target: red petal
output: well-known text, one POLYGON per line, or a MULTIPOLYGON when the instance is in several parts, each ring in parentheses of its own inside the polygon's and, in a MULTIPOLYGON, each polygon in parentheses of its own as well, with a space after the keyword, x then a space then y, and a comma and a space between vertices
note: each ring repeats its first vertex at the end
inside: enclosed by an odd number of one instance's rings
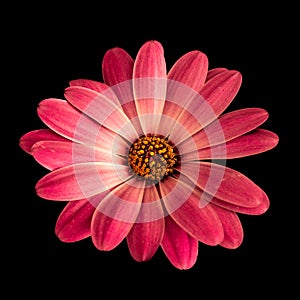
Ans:
POLYGON ((144 223, 138 223, 134 224, 127 237, 127 243, 131 254, 134 259, 138 261, 146 261, 152 258, 159 246, 162 239, 163 234, 164 230, 164 223, 163 219, 161 219, 156 221, 144 223))
POLYGON ((212 196, 235 205, 247 207, 256 207, 260 205, 263 200, 264 196, 263 190, 247 177, 239 172, 228 167, 212 163, 200 162, 200 168, 199 166, 199 162, 192 162, 186 163, 181 168, 181 172, 196 184, 199 188, 212 196), (199 172, 199 176, 197 179, 195 172, 199 172))
POLYGON ((212 203, 228 210, 234 211, 238 213, 250 215, 260 215, 264 213, 269 209, 270 203, 269 199, 265 193, 263 191, 262 201, 258 206, 254 207, 245 207, 231 204, 231 203, 223 201, 219 199, 215 198, 210 199, 211 204, 212 203))
POLYGON ((182 100, 184 107, 178 118, 176 114, 172 119, 176 121, 170 134, 170 138, 174 143, 178 144, 189 138, 192 135, 198 132, 212 122, 217 119, 220 114, 224 111, 231 102, 237 93, 241 84, 241 75, 236 71, 225 71, 220 73, 207 82, 200 91, 199 94, 195 94, 194 97, 186 96, 190 99, 185 104, 186 98, 182 100))
MULTIPOLYGON (((279 138, 275 133, 268 130, 262 129, 259 128, 250 133, 236 138, 230 141, 223 145, 219 145, 208 148, 201 149, 198 151, 199 159, 230 159, 244 157, 259 154, 268 151, 272 149, 278 144, 279 138)), ((182 156, 182 160, 189 160, 189 156, 194 158, 195 154, 192 153, 182 156)))
POLYGON ((227 71, 227 69, 225 68, 213 68, 215 69, 210 69, 207 74, 206 81, 207 82, 209 80, 222 72, 227 71))
POLYGON ((130 55, 124 50, 120 48, 116 47, 111 49, 106 52, 103 58, 102 67, 102 72, 104 80, 109 86, 113 86, 121 82, 133 79, 132 78, 133 70, 133 66, 134 62, 130 55))
POLYGON ((121 148, 126 152, 126 145, 128 145, 123 139, 115 133, 100 125, 84 114, 81 113, 66 101, 57 99, 46 99, 41 102, 38 109, 38 113, 43 122, 54 131, 67 138, 73 141, 110 150, 119 151, 121 155, 124 155, 121 148))
POLYGON ((116 47, 115 48, 108 50, 104 56, 102 65, 103 77, 105 82, 110 85, 112 89, 118 97, 123 109, 125 113, 133 123, 140 137, 143 133, 139 120, 135 117, 137 117, 137 113, 136 108, 134 101, 132 86, 133 68, 134 62, 131 56, 124 50, 120 48, 116 47))
MULTIPOLYGON (((193 89, 177 81, 173 81, 169 79, 166 99, 164 107, 163 116, 160 124, 158 128, 163 135, 170 136, 170 138, 178 147, 178 144, 188 138, 192 135, 199 131, 204 133, 201 135, 206 137, 204 131, 200 131, 202 128, 217 118, 215 112, 208 102, 198 93, 193 89)), ((231 72, 220 67, 220 70, 210 71, 216 76, 221 76, 221 73, 231 72)), ((219 125, 218 129, 222 134, 222 129, 219 125)), ((195 81, 195 85, 203 84, 195 81)), ((223 81, 224 89, 226 85, 223 81)))
MULTIPOLYGON (((201 96, 205 99, 217 117, 227 108, 234 98, 239 90, 242 82, 242 78, 241 74, 237 71, 232 70, 228 70, 219 73, 208 81, 206 83, 200 92, 201 96)), ((208 119, 207 122, 212 121, 208 119)))
POLYGON ((165 97, 166 95, 167 84, 166 65, 163 48, 159 42, 155 41, 148 41, 140 49, 137 55, 134 66, 133 75, 133 84, 136 108, 139 116, 146 116, 140 120, 144 135, 152 132, 157 132, 157 128, 159 123, 159 119, 163 111, 165 97))
POLYGON ((162 240, 164 231, 164 223, 163 208, 160 202, 160 198, 155 186, 151 186, 144 189, 143 203, 138 217, 136 222, 130 231, 127 237, 127 243, 131 254, 134 259, 138 261, 146 261, 150 259, 154 254, 158 248, 162 240), (151 203, 156 203, 155 210, 150 206, 146 206, 151 203))
POLYGON ((185 230, 189 234, 196 239, 208 245, 217 245, 223 240, 224 234, 222 225, 217 215, 213 209, 209 204, 200 208, 201 190, 194 188, 192 184, 189 184, 183 181, 185 179, 175 179, 170 177, 164 182, 160 183, 160 188, 162 196, 166 209, 177 224, 185 230))
POLYGON ((192 136, 192 139, 188 139, 183 142, 181 146, 181 154, 183 154, 190 151, 191 146, 195 145, 199 149, 209 147, 226 142, 242 135, 256 128, 264 122, 265 122, 268 117, 268 113, 264 109, 256 108, 246 108, 227 113, 222 116, 217 120, 213 122, 202 130, 192 136))
POLYGON ((67 204, 59 216, 55 228, 55 232, 59 239, 65 242, 75 242, 91 236, 91 221, 95 208, 90 202, 84 199, 67 203, 67 204))
POLYGON ((94 143, 95 137, 98 133, 99 127, 101 126, 77 110, 71 105, 67 101, 58 99, 47 99, 42 101, 41 101, 38 107, 38 114, 42 121, 51 129, 61 135, 69 139, 74 140, 80 142, 84 142, 88 144, 94 143))
POLYGON ((92 239, 94 244, 98 249, 106 251, 111 250, 121 243, 123 239, 127 236, 133 225, 139 212, 143 196, 143 182, 134 180, 123 184, 111 191, 100 203, 93 217, 92 224, 92 239))
POLYGON ((236 213, 222 208, 216 205, 212 205, 219 217, 222 223, 224 231, 224 240, 219 244, 225 248, 234 249, 240 246, 243 240, 244 233, 243 232, 243 228, 239 218, 236 213))
POLYGON ((166 225, 164 237, 161 246, 165 254, 169 260, 176 268, 181 269, 190 269, 195 263, 197 258, 198 252, 198 241, 192 237, 185 231, 173 221, 171 217, 166 217, 165 220, 166 225))
POLYGON ((22 149, 29 154, 31 154, 31 149, 33 145, 37 142, 42 141, 66 141, 66 139, 49 129, 41 129, 37 130, 31 131, 23 135, 20 139, 20 140, 19 144, 22 149))
POLYGON ((69 85, 72 86, 78 86, 94 90, 95 91, 101 93, 107 91, 109 88, 109 86, 101 82, 96 81, 87 79, 76 79, 78 80, 73 80, 69 82, 69 85))
POLYGON ((111 188, 130 178, 128 166, 124 166, 97 162, 92 163, 85 163, 63 167, 53 171, 41 178, 36 185, 36 193, 42 198, 59 201, 66 201, 77 200, 94 196, 111 188))
POLYGON ((178 59, 175 63, 170 70, 168 74, 168 79, 180 82, 188 86, 195 91, 199 91, 204 84, 205 80, 208 70, 208 61, 207 57, 204 53, 195 50, 187 53, 178 59))
POLYGON ((35 143, 32 149, 32 154, 34 157, 40 164, 49 169, 52 170, 69 165, 87 162, 102 162, 120 164, 124 165, 126 162, 122 157, 118 155, 114 155, 110 152, 95 147, 91 147, 86 145, 78 144, 68 141, 60 142, 62 141, 44 141, 35 143))
POLYGON ((135 140, 138 136, 137 132, 133 126, 130 121, 121 108, 120 104, 116 98, 108 98, 105 94, 96 92, 92 90, 81 87, 76 86, 72 87, 65 88, 65 96, 68 101, 77 108, 93 119, 98 123, 131 141, 135 140))
POLYGON ((162 46, 159 42, 155 41, 148 41, 141 47, 137 55, 134 65, 134 78, 138 78, 142 77, 144 78, 153 77, 155 78, 166 77, 166 64, 164 56, 164 51, 162 46))
POLYGON ((205 107, 197 102, 198 101, 193 101, 194 104, 193 107, 189 107, 189 111, 183 109, 179 107, 175 107, 171 110, 171 105, 166 101, 166 107, 170 110, 168 114, 170 117, 169 123, 171 123, 171 126, 169 136, 170 139, 174 144, 179 145, 184 141, 202 129, 202 125, 201 118, 203 118, 203 113, 197 107, 205 107), (175 111, 174 116, 170 115, 171 111, 175 111), (177 113, 180 112, 177 120, 174 119, 175 116, 179 114, 177 113))

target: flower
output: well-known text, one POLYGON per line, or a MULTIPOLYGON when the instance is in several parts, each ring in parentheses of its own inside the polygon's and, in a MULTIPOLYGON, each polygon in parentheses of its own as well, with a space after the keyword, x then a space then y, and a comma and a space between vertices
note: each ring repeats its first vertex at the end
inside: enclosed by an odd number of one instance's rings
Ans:
POLYGON ((159 41, 151 40, 143 44, 134 60, 126 51, 118 47, 108 50, 103 57, 102 68, 103 82, 86 79, 73 79, 65 90, 65 99, 48 98, 40 102, 37 111, 40 118, 47 127, 26 133, 20 138, 20 147, 33 156, 36 161, 50 171, 36 183, 36 192, 39 197, 50 200, 65 201, 66 205, 59 216, 55 228, 56 235, 63 242, 75 242, 90 237, 96 248, 103 251, 110 251, 126 240, 130 254, 138 262, 149 261, 160 247, 172 265, 179 269, 191 269, 197 260, 199 243, 233 249, 239 247, 243 239, 243 228, 238 214, 259 215, 267 211, 270 202, 265 192, 249 178, 237 171, 226 166, 226 160, 258 154, 274 148, 279 140, 277 134, 259 127, 268 119, 268 112, 261 108, 245 108, 229 112, 225 111, 237 94, 242 82, 242 76, 238 71, 221 68, 208 69, 208 58, 203 52, 196 50, 188 52, 177 60, 171 69, 167 71, 163 48, 159 41))

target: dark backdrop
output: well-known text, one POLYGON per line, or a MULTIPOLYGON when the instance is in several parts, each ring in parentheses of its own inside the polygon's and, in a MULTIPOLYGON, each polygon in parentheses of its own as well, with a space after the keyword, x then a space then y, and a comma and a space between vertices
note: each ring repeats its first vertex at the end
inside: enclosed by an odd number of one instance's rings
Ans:
POLYGON ((128 12, 117 5, 103 8, 99 2, 99 6, 79 6, 66 8, 50 5, 37 6, 34 10, 24 5, 11 15, 11 31, 5 31, 7 55, 3 58, 9 66, 6 76, 8 83, 3 88, 9 92, 9 98, 3 100, 12 105, 8 124, 2 129, 13 128, 13 139, 14 157, 7 174, 9 193, 2 199, 10 208, 1 212, 6 224, 3 229, 7 235, 5 246, 9 253, 3 258, 9 262, 5 277, 23 286, 23 291, 29 294, 37 293, 37 286, 44 285, 43 293, 49 292, 60 293, 62 286, 68 291, 80 290, 84 291, 93 290, 100 298, 103 293, 128 293, 139 298, 149 293, 160 294, 160 289, 168 293, 172 290, 201 297, 201 292, 214 294, 221 291, 225 296, 269 293, 278 289, 290 292, 289 279, 290 270, 298 264, 298 259, 294 259, 293 250, 295 222, 292 216, 297 199, 292 182, 291 128, 294 121, 292 115, 296 101, 292 96, 293 42, 295 24, 290 7, 265 9, 245 6, 228 9, 219 6, 202 9, 190 7, 162 12, 154 7, 137 9, 127 6, 128 12), (244 243, 236 250, 200 245, 198 261, 192 269, 185 271, 175 270, 160 249, 148 263, 137 263, 131 258, 125 242, 111 252, 99 252, 89 239, 77 243, 66 244, 58 240, 54 233, 55 222, 64 204, 41 199, 35 194, 34 185, 47 171, 18 147, 18 140, 24 133, 44 126, 37 116, 36 109, 39 102, 46 97, 63 97, 64 89, 70 80, 84 78, 102 81, 101 68, 102 57, 109 48, 116 46, 122 47, 134 57, 141 45, 149 39, 157 39, 164 47, 168 68, 182 55, 189 51, 197 49, 207 53, 210 68, 221 67, 239 70, 243 76, 242 86, 237 96, 230 106, 230 110, 247 107, 262 107, 271 115, 263 127, 275 131, 281 140, 275 149, 259 155, 231 161, 230 165, 248 176, 267 192, 271 203, 270 209, 262 216, 241 216, 245 234, 244 243), (143 282, 142 292, 138 292, 139 286, 137 279, 143 282), (117 288, 121 283, 126 284, 126 288, 117 288))

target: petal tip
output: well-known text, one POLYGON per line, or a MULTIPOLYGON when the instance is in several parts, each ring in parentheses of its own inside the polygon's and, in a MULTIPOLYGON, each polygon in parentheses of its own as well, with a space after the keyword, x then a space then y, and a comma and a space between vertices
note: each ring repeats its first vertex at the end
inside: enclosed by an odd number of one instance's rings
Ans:
POLYGON ((236 79, 237 80, 242 80, 242 75, 240 71, 236 70, 230 70, 228 71, 232 74, 232 78, 236 79))

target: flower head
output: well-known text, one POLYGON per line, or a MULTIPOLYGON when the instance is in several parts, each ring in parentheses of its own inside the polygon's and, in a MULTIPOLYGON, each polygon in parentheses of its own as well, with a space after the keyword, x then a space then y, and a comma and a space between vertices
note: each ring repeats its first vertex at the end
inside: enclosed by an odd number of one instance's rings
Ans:
POLYGON ((226 160, 253 155, 272 149, 278 142, 278 135, 260 127, 268 119, 268 113, 262 108, 246 108, 224 113, 238 92, 243 79, 239 71, 222 68, 208 69, 208 60, 205 54, 197 50, 189 52, 178 59, 169 71, 167 69, 162 45, 157 41, 147 41, 139 50, 135 60, 125 50, 116 47, 107 51, 104 56, 102 66, 103 82, 86 79, 74 79, 65 90, 65 99, 50 98, 41 101, 38 107, 38 116, 47 127, 26 133, 20 138, 20 147, 33 156, 36 161, 50 171, 36 183, 37 195, 45 199, 67 202, 58 218, 55 229, 58 238, 65 242, 75 242, 90 237, 93 243, 99 250, 108 251, 118 246, 122 241, 126 240, 130 254, 137 261, 149 261, 160 246, 172 265, 179 269, 189 269, 196 263, 199 242, 213 246, 219 245, 231 249, 237 248, 243 241, 243 228, 238 214, 258 215, 263 213, 269 208, 269 199, 265 192, 249 178, 237 171, 226 166, 226 160))

